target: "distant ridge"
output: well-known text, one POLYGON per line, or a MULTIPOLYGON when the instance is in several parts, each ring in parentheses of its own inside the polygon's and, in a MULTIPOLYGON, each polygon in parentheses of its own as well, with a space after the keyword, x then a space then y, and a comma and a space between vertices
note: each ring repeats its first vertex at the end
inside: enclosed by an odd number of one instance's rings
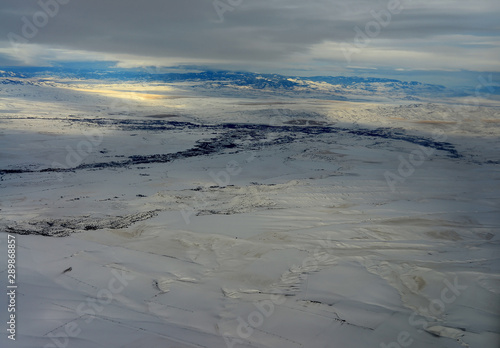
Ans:
POLYGON ((82 64, 74 64, 50 67, 5 67, 0 70, 0 78, 4 78, 2 84, 18 84, 22 82, 12 79, 38 79, 58 77, 59 78, 81 80, 106 80, 111 82, 150 83, 168 83, 193 82, 192 87, 211 95, 218 93, 222 95, 252 96, 260 91, 275 96, 282 94, 288 96, 296 96, 337 100, 357 99, 372 96, 384 96, 388 98, 417 101, 423 98, 442 96, 464 96, 463 92, 458 92, 441 85, 428 84, 415 81, 410 82, 384 78, 348 76, 317 76, 307 77, 287 76, 276 74, 262 74, 250 72, 217 70, 213 70, 189 72, 162 72, 157 69, 131 69, 119 68, 103 64, 89 67, 82 64))

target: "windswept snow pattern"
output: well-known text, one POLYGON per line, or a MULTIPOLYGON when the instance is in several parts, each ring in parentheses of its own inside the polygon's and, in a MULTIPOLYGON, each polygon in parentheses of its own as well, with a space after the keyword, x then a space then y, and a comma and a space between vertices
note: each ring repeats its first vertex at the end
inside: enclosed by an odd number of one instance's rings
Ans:
MULTIPOLYGON (((209 88, 201 77, 147 83, 73 80, 41 82, 37 76, 4 76, 5 88, 0 89, 0 248, 7 248, 7 234, 17 237, 17 338, 14 346, 3 328, 0 332, 1 347, 262 347, 498 347, 500 336, 499 188, 500 107, 483 99, 480 106, 458 106, 457 96, 443 95, 443 102, 420 93, 418 104, 403 96, 391 102, 373 93, 364 85, 397 82, 331 80, 345 96, 355 92, 365 100, 323 99, 327 91, 316 91, 313 99, 293 90, 305 84, 291 80, 282 96, 277 96, 279 77, 266 76, 273 84, 256 80, 248 98, 235 86, 238 78, 218 75, 222 86, 209 88)), ((0 264, 2 284, 9 271, 5 257, 0 264)), ((1 309, 0 319, 7 323, 7 310, 1 309)))

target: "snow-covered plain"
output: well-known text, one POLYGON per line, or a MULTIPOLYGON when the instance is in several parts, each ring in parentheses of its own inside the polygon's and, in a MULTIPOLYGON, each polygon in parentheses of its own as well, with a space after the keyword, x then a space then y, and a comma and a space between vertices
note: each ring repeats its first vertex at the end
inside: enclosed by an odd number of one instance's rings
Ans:
MULTIPOLYGON (((477 98, 475 105, 464 106, 459 99, 412 104, 404 100, 353 102, 303 98, 236 98, 205 96, 182 84, 118 85, 77 81, 54 82, 31 85, 6 85, 0 92, 0 230, 0 247, 6 255, 8 233, 17 236, 17 275, 16 342, 7 338, 7 295, 2 302, 0 347, 288 347, 498 347, 500 342, 499 163, 500 106, 477 98)), ((7 258, 1 257, 1 284, 7 283, 7 258)))

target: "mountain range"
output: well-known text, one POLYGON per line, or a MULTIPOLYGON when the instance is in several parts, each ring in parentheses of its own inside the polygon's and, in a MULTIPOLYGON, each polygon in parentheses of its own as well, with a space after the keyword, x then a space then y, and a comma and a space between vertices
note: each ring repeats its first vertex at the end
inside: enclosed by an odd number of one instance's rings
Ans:
POLYGON ((437 97, 449 97, 464 96, 464 92, 451 89, 441 85, 428 84, 415 81, 403 81, 392 79, 349 76, 316 76, 308 77, 286 76, 275 74, 262 74, 250 72, 218 71, 163 72, 156 69, 131 69, 104 67, 87 67, 75 65, 58 67, 10 67, 0 70, 0 84, 47 83, 54 78, 78 80, 91 80, 138 83, 185 83, 200 92, 205 94, 242 95, 255 95, 262 96, 262 94, 306 97, 337 100, 357 100, 365 98, 379 97, 418 101, 422 98, 437 97))

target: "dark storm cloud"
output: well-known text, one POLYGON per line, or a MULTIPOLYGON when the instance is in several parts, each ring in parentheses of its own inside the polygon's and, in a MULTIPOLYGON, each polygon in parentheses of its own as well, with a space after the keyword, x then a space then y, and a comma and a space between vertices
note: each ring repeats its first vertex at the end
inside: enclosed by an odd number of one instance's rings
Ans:
MULTIPOLYGON (((275 64, 297 53, 306 60, 312 46, 324 43, 352 43, 356 34, 354 27, 364 28, 367 23, 374 20, 372 11, 380 12, 386 9, 391 0, 349 1, 250 0, 222 0, 218 3, 241 4, 220 15, 215 8, 213 0, 149 0, 145 1, 119 0, 70 0, 67 4, 60 4, 57 14, 48 21, 29 42, 47 47, 63 49, 67 52, 72 50, 162 58, 180 58, 212 61, 251 62, 275 64)), ((452 35, 468 35, 483 39, 492 37, 498 42, 498 30, 499 6, 496 1, 482 0, 477 2, 437 0, 433 1, 401 1, 403 9, 400 13, 392 15, 390 22, 373 41, 371 47, 376 47, 376 39, 384 39, 385 48, 401 50, 418 45, 414 40, 423 39, 429 44, 441 44, 459 47, 457 43, 439 41, 441 37, 452 35)), ((0 7, 0 40, 4 40, 2 53, 8 54, 8 33, 22 35, 23 17, 33 22, 33 15, 42 9, 36 1, 2 0, 0 7)), ((310 56, 310 62, 326 58, 310 56)), ((40 0, 47 4, 55 0, 40 0)))

